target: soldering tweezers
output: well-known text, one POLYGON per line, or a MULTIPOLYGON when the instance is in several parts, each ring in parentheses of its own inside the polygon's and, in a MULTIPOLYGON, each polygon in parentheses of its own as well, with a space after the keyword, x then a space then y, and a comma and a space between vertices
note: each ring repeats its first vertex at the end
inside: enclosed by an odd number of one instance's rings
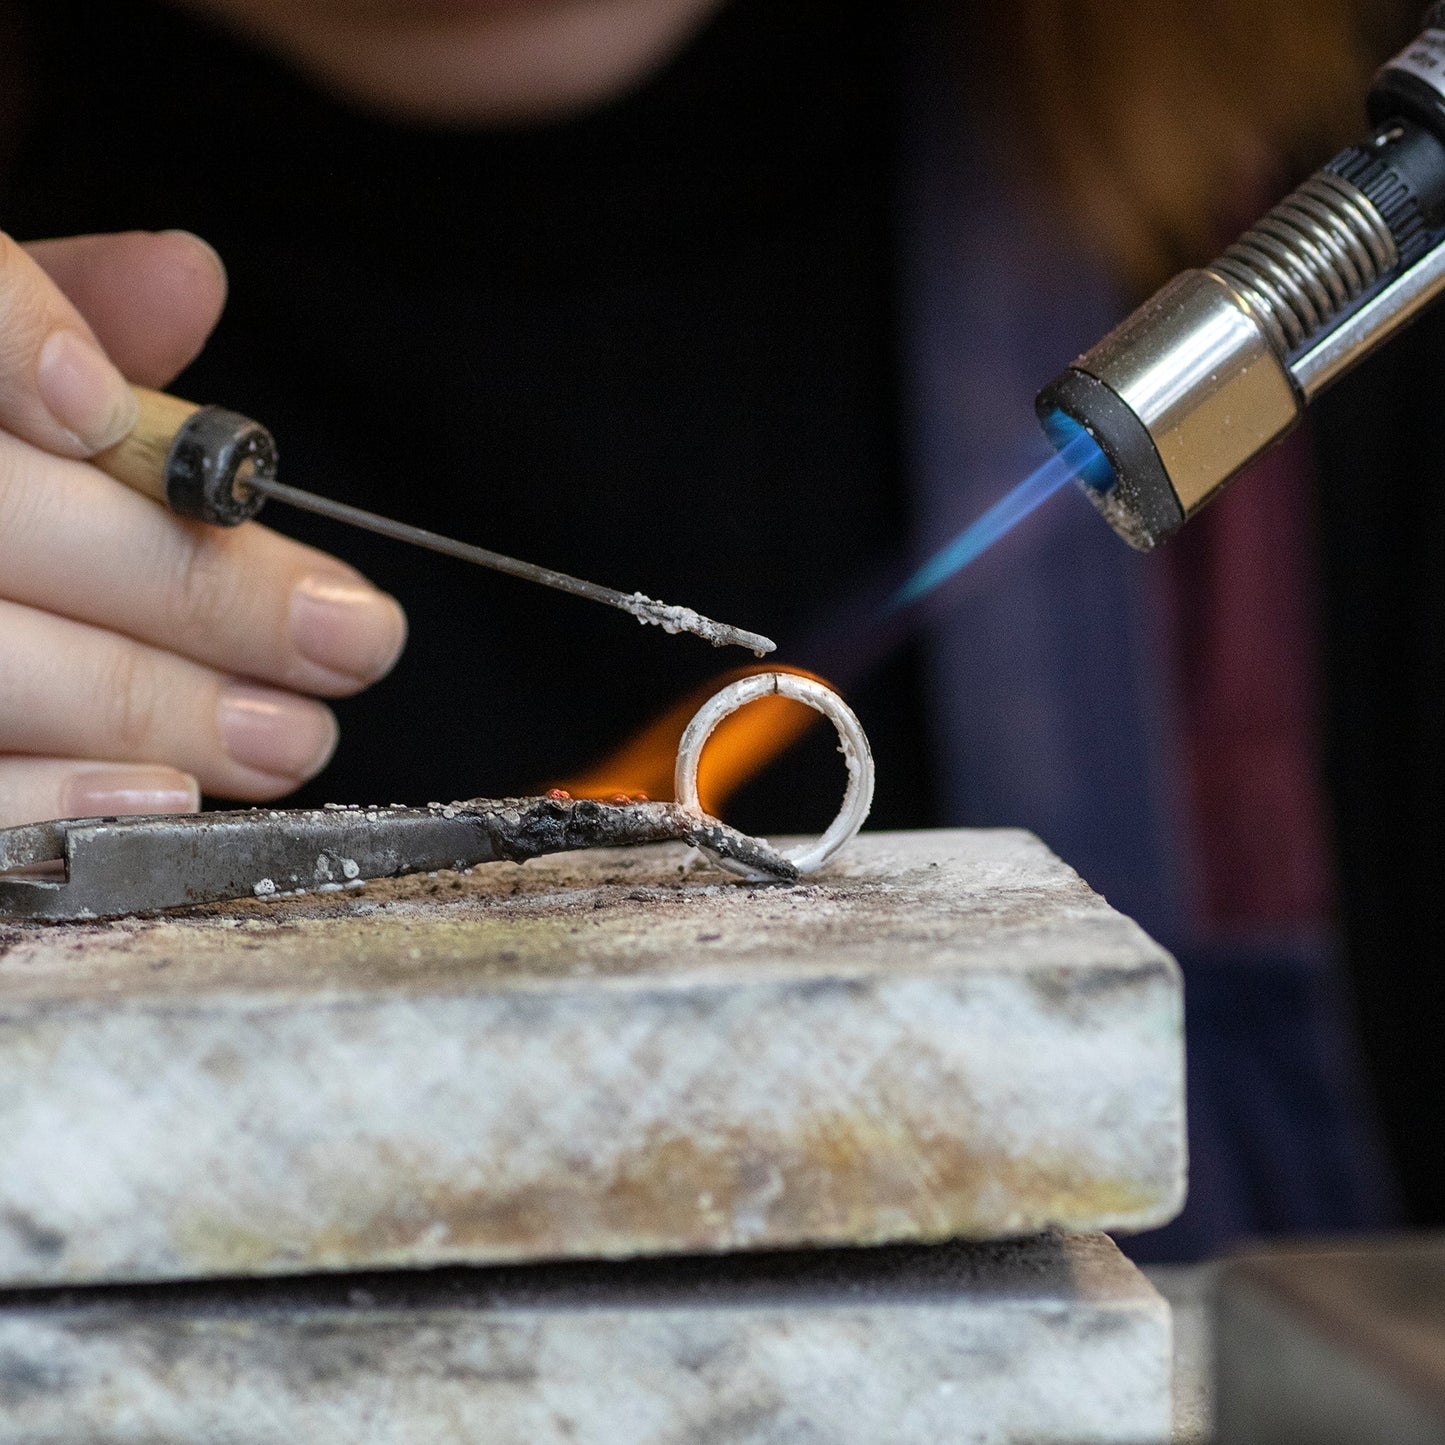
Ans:
POLYGON ((667 841, 683 841, 738 861, 776 881, 796 880, 795 865, 767 844, 671 802, 612 802, 544 797, 498 800, 479 799, 444 805, 238 811, 45 822, 0 830, 0 917, 56 921, 100 919, 242 898, 341 892, 366 880, 441 870, 461 870, 492 861, 522 862, 544 854, 667 841))

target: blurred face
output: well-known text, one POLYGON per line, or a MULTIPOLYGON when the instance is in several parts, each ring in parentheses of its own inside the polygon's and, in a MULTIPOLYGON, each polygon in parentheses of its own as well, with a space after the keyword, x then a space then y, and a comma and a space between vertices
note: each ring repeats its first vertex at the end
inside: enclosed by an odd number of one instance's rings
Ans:
POLYGON ((330 88, 374 108, 396 115, 440 122, 506 123, 563 114, 618 95, 668 58, 723 0, 176 0, 185 7, 212 16, 283 54, 330 88))

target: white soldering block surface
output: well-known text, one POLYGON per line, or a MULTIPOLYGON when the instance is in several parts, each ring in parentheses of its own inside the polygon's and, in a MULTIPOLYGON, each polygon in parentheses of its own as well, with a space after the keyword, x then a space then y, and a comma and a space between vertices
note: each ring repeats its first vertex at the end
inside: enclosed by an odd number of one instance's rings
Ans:
POLYGON ((0 926, 0 1285, 54 1284, 1012 1236, 1048 1228, 1142 1230, 1175 1214, 1185 1187, 1181 985, 1173 961, 1031 836, 1014 830, 864 834, 821 873, 792 888, 742 885, 668 847, 567 856, 368 886, 361 891, 213 906, 192 916, 76 926, 0 926))

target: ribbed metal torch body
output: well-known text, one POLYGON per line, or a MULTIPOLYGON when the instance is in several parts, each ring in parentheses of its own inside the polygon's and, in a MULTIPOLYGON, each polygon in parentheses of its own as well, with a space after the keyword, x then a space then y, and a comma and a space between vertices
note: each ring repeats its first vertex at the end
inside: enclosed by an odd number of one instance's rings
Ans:
POLYGON ((1207 270, 1229 284, 1265 328, 1281 357, 1288 357, 1398 265, 1399 253, 1389 226, 1368 195, 1328 167, 1312 176, 1225 251, 1207 270))

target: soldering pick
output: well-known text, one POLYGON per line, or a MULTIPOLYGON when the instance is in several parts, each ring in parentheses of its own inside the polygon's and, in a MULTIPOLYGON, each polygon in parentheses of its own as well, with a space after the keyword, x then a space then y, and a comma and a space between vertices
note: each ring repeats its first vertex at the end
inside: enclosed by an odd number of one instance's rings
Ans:
POLYGON ((718 646, 739 645, 761 656, 775 650, 776 644, 763 635, 712 620, 689 608, 665 604, 638 592, 626 593, 407 524, 276 481, 276 443, 265 427, 240 414, 212 406, 201 407, 166 394, 136 388, 140 417, 131 434, 92 460, 107 473, 181 515, 217 525, 234 526, 254 516, 267 498, 407 543, 619 609, 643 623, 655 625, 670 633, 689 632, 718 646))

